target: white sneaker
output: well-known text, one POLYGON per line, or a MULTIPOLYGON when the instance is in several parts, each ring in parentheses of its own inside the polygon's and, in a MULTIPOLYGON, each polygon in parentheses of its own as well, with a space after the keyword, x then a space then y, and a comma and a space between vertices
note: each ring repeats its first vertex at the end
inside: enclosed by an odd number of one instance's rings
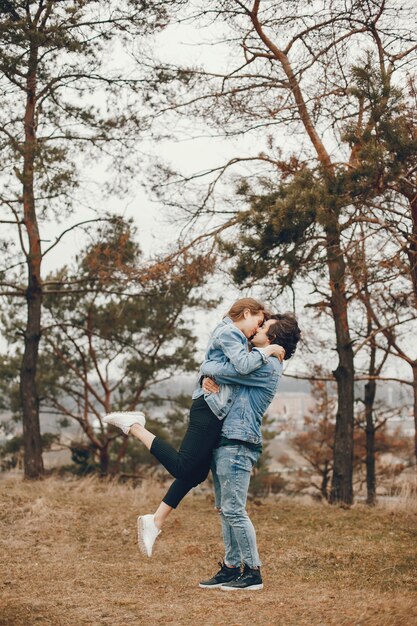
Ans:
POLYGON ((161 532, 154 523, 154 514, 148 514, 143 516, 139 516, 137 520, 137 528, 138 546, 142 553, 150 557, 152 556, 153 545, 154 545, 156 539, 161 532))
POLYGON ((121 429, 124 434, 128 435, 131 426, 137 423, 145 427, 146 420, 145 415, 141 412, 113 412, 106 415, 103 419, 104 423, 112 425, 121 429))

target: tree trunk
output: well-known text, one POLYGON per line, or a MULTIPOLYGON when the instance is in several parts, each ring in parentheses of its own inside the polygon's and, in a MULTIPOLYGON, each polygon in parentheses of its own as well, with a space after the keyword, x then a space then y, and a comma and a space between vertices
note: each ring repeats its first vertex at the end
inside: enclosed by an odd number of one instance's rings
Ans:
MULTIPOLYGON (((338 221, 339 219, 338 211, 328 206, 328 223, 325 227, 327 243, 326 248, 331 294, 331 306, 335 325, 339 363, 334 373, 337 382, 338 396, 338 409, 336 419, 333 474, 330 498, 330 503, 343 502, 349 505, 353 500, 353 436, 354 414, 354 361, 348 323, 346 294, 345 293, 345 264, 341 247, 338 221)), ((315 150, 324 173, 331 177, 335 174, 330 156, 323 143, 320 134, 316 129, 300 86, 300 76, 294 72, 288 57, 266 34, 258 18, 260 4, 259 0, 255 0, 249 15, 254 27, 260 38, 280 63, 289 81, 289 88, 295 100, 300 119, 315 150)))
POLYGON ((414 448, 416 460, 417 460, 417 363, 415 360, 412 366, 413 374, 413 404, 414 426, 414 448))
POLYGON ((409 198, 411 212, 412 228, 409 238, 409 245, 407 251, 410 267, 410 274, 412 282, 415 304, 417 307, 417 194, 409 198))
POLYGON ((366 503, 371 506, 375 505, 376 499, 376 484, 375 461, 375 434, 376 430, 373 418, 373 408, 376 392, 376 380, 370 380, 365 384, 364 403, 365 403, 366 433, 366 470, 367 498, 366 503))
MULTIPOLYGON (((368 371, 370 377, 364 388, 364 401, 366 426, 365 430, 366 436, 366 471, 367 493, 367 504, 371 506, 375 505, 376 499, 376 484, 375 461, 375 434, 376 430, 374 420, 373 410, 376 393, 376 379, 370 378, 376 376, 376 352, 377 348, 374 335, 370 343, 370 358, 368 371)), ((372 334, 373 328, 372 317, 368 306, 367 309, 367 334, 369 338, 372 334)), ((366 275, 366 282, 364 291, 369 302, 368 280, 366 275)))
POLYGON ((328 500, 329 496, 328 495, 329 470, 329 464, 327 460, 326 459, 322 473, 321 489, 321 493, 324 499, 328 500))
POLYGON ((27 310, 27 318, 24 336, 24 350, 21 367, 20 387, 23 421, 24 455, 24 473, 26 478, 35 479, 43 475, 42 445, 41 440, 39 417, 39 402, 36 383, 36 375, 41 327, 41 311, 42 295, 41 272, 41 253, 40 238, 35 207, 34 182, 34 167, 36 151, 36 129, 35 120, 36 98, 36 77, 38 50, 36 44, 31 42, 27 79, 27 97, 24 121, 24 129, 25 135, 23 171, 22 175, 24 224, 27 234, 28 250, 26 256, 28 272, 28 280, 26 292, 27 310))
POLYGON ((24 350, 21 367, 20 386, 20 392, 22 405, 23 423, 24 457, 24 473, 26 478, 35 479, 43 475, 42 445, 41 440, 39 417, 39 403, 36 382, 36 372, 38 356, 38 350, 40 335, 40 316, 41 300, 40 293, 30 279, 27 291, 27 322, 25 331, 24 350))
POLYGON ((342 502, 348 504, 353 503, 353 437, 354 415, 354 359, 348 323, 347 304, 345 289, 345 264, 339 238, 338 226, 336 222, 326 228, 327 258, 331 291, 331 307, 335 326, 337 347, 339 363, 334 373, 337 382, 338 402, 336 421, 332 485, 329 499, 330 503, 342 502))
POLYGON ((108 474, 109 464, 109 456, 108 447, 106 444, 104 447, 100 447, 99 450, 100 474, 104 476, 108 474))
MULTIPOLYGON (((412 230, 409 239, 409 246, 407 251, 410 265, 410 271, 413 288, 414 297, 416 308, 417 306, 417 195, 415 194, 411 197, 409 196, 412 224, 412 230)), ((413 410, 415 430, 414 431, 414 447, 416 459, 417 461, 417 362, 412 363, 413 377, 413 410)))

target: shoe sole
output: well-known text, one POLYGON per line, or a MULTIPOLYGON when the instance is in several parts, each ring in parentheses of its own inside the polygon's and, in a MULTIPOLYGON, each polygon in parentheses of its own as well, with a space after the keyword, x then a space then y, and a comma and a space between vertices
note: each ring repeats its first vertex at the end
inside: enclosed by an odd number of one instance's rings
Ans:
POLYGON ((199 585, 200 588, 207 589, 212 589, 221 587, 226 583, 222 583, 211 585, 205 585, 201 583, 199 585))
MULTIPOLYGON (((131 415, 131 412, 114 412, 104 416, 103 421, 106 425, 110 425, 121 430, 126 435, 128 436, 131 426, 135 425, 132 423, 130 426, 121 425, 113 423, 113 415, 119 415, 123 417, 125 415, 131 415), (127 428, 129 432, 125 432, 125 428, 127 428)), ((138 413, 138 421, 133 423, 138 423, 141 426, 145 427, 146 423, 146 417, 142 413, 138 413)))
POLYGON ((221 589, 227 591, 243 591, 262 590, 263 588, 263 584, 252 585, 247 587, 229 587, 225 584, 223 584, 222 586, 221 584, 221 589))
POLYGON ((143 525, 142 516, 139 516, 137 520, 137 541, 138 547, 141 553, 150 558, 151 555, 149 555, 143 539, 143 534, 144 530, 143 525))

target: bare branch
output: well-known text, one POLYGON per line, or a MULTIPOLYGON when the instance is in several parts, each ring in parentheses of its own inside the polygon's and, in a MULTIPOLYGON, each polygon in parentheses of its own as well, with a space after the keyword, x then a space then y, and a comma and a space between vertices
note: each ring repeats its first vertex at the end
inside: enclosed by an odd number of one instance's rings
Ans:
POLYGON ((113 218, 96 218, 94 219, 86 220, 79 222, 64 230, 55 241, 52 245, 45 250, 42 255, 43 257, 55 247, 62 239, 66 234, 72 231, 77 228, 85 225, 86 224, 102 222, 109 222, 113 218))

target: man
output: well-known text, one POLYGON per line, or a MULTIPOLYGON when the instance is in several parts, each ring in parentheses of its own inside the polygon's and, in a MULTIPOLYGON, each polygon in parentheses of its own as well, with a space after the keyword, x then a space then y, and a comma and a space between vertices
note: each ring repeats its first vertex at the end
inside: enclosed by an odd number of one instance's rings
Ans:
MULTIPOLYGON (((230 410, 224 421, 219 446, 214 450, 212 466, 216 505, 220 513, 225 551, 224 561, 219 572, 209 580, 200 583, 200 587, 205 588, 221 587, 222 590, 258 590, 263 588, 255 530, 246 510, 246 502, 252 468, 258 460, 262 450, 261 421, 276 392, 282 371, 282 363, 277 359, 271 358, 258 369, 247 375, 240 375, 230 363, 205 362, 202 367, 202 373, 214 379, 218 384, 239 385, 237 394, 230 410), (243 570, 239 569, 243 563, 243 570)), ((285 361, 293 355, 300 337, 300 331, 295 317, 290 313, 274 315, 261 327, 252 339, 252 346, 261 349, 273 343, 281 345, 286 350, 285 361)), ((205 390, 215 393, 219 391, 218 385, 206 378, 203 383, 205 390)))

